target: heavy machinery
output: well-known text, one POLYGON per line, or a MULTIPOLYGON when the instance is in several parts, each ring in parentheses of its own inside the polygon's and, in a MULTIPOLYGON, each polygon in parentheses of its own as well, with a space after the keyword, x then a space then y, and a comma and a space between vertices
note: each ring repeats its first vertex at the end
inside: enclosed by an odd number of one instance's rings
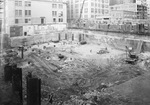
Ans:
POLYGON ((75 24, 77 24, 78 28, 81 22, 81 19, 83 11, 83 7, 84 7, 85 0, 83 0, 82 6, 81 6, 79 18, 75 21, 75 24))
POLYGON ((126 60, 125 61, 130 64, 136 64, 137 60, 138 62, 139 57, 137 56, 138 55, 132 52, 132 48, 128 48, 126 45, 126 60))

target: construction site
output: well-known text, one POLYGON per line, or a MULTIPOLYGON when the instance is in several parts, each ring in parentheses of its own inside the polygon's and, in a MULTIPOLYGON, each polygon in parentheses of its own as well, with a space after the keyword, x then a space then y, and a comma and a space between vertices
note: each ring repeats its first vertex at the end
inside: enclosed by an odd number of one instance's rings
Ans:
MULTIPOLYGON (((5 64, 9 64, 10 65, 17 64, 17 67, 22 68, 22 95, 23 105, 27 105, 27 98, 26 79, 28 74, 32 75, 33 78, 38 78, 41 80, 40 97, 41 105, 149 105, 150 103, 150 94, 149 96, 150 88, 150 41, 143 37, 143 38, 132 36, 123 36, 111 35, 103 33, 86 32, 81 30, 67 30, 64 31, 42 36, 38 35, 21 37, 15 37, 11 38, 11 49, 6 49, 1 60, 1 68, 3 69, 5 64), (52 94, 54 95, 50 101, 48 96, 52 94), (46 104, 50 102, 50 104, 46 104), (23 47, 19 46, 22 45, 23 47)), ((2 85, 0 87, 0 105, 22 105, 17 103, 17 95, 14 95, 12 91, 12 85, 8 82, 4 82, 5 75, 4 70, 1 71, 0 81, 2 85)))

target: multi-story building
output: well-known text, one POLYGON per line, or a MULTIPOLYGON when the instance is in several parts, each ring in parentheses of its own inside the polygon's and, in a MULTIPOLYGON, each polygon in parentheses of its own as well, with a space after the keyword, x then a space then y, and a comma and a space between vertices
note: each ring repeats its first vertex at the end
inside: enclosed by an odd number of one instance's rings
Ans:
POLYGON ((123 3, 125 4, 121 4, 110 6, 110 11, 117 11, 115 12, 120 11, 128 11, 135 12, 136 13, 136 17, 133 19, 147 19, 147 6, 142 4, 134 3, 123 3))
POLYGON ((126 22, 129 22, 135 19, 136 17, 136 12, 131 11, 119 10, 112 10, 110 14, 111 14, 111 24, 122 24, 126 22))
POLYGON ((67 11, 70 11, 68 15, 68 18, 71 20, 72 19, 76 20, 80 18, 81 10, 82 10, 81 20, 82 19, 87 20, 91 20, 96 19, 97 16, 102 15, 108 15, 109 13, 109 0, 85 0, 85 2, 82 1, 84 0, 69 0, 69 4, 68 2, 70 8, 67 9, 71 9, 67 11), (70 15, 71 19, 69 17, 70 15), (83 5, 83 10, 82 8, 83 5))
POLYGON ((6 12, 3 14, 5 14, 5 18, 6 22, 5 22, 7 30, 8 33, 9 31, 9 27, 15 25, 20 25, 18 26, 33 24, 31 25, 38 24, 43 24, 60 23, 66 23, 67 19, 67 8, 66 1, 62 0, 5 0, 6 8, 5 7, 6 12))

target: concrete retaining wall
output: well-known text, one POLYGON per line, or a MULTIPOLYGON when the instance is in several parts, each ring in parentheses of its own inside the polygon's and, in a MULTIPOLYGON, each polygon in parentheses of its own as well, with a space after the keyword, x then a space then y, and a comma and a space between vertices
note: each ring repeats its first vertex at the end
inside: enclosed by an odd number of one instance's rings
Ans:
MULTIPOLYGON (((91 42, 94 41, 97 43, 104 43, 108 44, 113 47, 120 50, 124 50, 125 52, 126 48, 125 46, 132 47, 134 52, 136 52, 139 46, 138 46, 141 41, 141 40, 126 38, 115 37, 107 36, 99 36, 97 37, 96 35, 95 39, 91 38, 93 39, 87 41, 91 42)), ((144 40, 141 47, 141 52, 148 52, 146 51, 150 52, 150 41, 148 41, 144 40)))

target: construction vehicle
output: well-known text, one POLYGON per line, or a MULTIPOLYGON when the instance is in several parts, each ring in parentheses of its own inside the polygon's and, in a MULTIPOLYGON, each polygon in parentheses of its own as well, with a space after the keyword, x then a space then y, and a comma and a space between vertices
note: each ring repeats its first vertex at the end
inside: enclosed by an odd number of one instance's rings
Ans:
POLYGON ((136 64, 137 60, 138 62, 139 57, 137 56, 138 55, 132 52, 132 48, 128 48, 126 45, 126 60, 125 61, 130 64, 136 64))
POLYGON ((102 48, 96 53, 99 54, 105 54, 110 52, 106 49, 108 48, 102 48))
POLYGON ((83 8, 84 6, 85 0, 83 0, 82 6, 81 6, 79 18, 75 21, 75 24, 79 27, 81 21, 81 17, 83 12, 83 8))

